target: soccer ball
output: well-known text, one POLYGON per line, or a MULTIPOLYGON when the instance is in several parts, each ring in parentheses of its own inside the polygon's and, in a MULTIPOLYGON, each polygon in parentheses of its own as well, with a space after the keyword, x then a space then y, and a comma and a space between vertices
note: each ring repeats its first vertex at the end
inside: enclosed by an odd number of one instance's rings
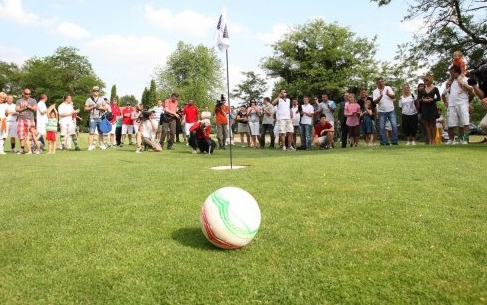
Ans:
POLYGON ((202 207, 200 217, 203 233, 208 240, 217 247, 224 249, 235 249, 240 248, 248 244, 255 236, 259 228, 261 220, 261 215, 259 207, 254 197, 247 192, 237 187, 225 187, 217 190, 207 197, 202 207))

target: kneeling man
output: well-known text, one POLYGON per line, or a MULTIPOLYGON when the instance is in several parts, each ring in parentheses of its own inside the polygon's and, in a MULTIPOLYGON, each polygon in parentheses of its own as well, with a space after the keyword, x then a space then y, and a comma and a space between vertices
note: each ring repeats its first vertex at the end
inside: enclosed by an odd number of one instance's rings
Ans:
POLYGON ((325 149, 332 148, 333 141, 334 137, 334 128, 332 124, 326 120, 326 115, 321 113, 320 118, 320 123, 316 124, 314 130, 314 137, 313 135, 315 145, 320 147, 321 149, 325 149))
POLYGON ((211 131, 211 125, 209 119, 204 119, 200 121, 195 123, 189 128, 190 134, 189 144, 193 149, 193 153, 197 153, 198 148, 201 153, 207 153, 211 154, 216 146, 216 142, 212 140, 210 135, 211 131))

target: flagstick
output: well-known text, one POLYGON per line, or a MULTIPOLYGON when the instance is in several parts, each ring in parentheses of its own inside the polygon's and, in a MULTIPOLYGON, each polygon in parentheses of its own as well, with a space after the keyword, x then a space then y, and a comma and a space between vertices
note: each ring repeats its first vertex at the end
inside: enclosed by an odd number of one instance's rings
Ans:
MULTIPOLYGON (((228 49, 226 49, 226 60, 227 80, 227 89, 228 105, 229 113, 230 111, 228 118, 229 116, 228 125, 229 133, 228 133, 230 140, 230 169, 233 169, 233 165, 232 142, 232 134, 230 118, 231 110, 230 87, 229 89, 229 70, 228 49)), ((224 143, 223 143, 224 145, 226 144, 224 143)))

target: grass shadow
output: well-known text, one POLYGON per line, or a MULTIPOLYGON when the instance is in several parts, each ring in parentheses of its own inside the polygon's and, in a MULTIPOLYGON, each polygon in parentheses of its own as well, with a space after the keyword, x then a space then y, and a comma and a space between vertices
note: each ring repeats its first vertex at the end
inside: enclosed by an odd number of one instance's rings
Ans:
POLYGON ((174 240, 183 245, 188 247, 201 249, 208 250, 214 250, 218 248, 211 244, 205 237, 202 232, 201 228, 183 228, 177 230, 173 232, 172 237, 174 240))

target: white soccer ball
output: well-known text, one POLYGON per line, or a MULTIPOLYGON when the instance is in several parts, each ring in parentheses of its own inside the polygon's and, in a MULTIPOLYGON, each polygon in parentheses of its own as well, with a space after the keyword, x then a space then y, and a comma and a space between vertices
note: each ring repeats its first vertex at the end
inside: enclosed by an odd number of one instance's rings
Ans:
POLYGON ((202 207, 200 217, 203 233, 210 242, 216 246, 225 249, 235 249, 240 248, 248 244, 255 236, 259 228, 261 220, 261 215, 259 207, 254 197, 244 190, 236 187, 225 187, 217 190, 207 197, 202 207))

